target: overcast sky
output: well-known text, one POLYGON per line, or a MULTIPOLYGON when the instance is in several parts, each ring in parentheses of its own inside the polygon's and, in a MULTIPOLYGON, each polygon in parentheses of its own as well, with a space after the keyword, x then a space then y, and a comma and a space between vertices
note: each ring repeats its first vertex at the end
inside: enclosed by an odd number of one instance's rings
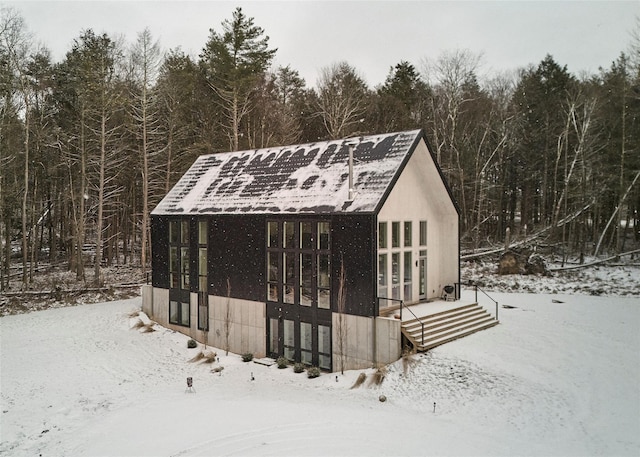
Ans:
POLYGON ((290 65, 312 86, 321 68, 343 60, 355 67, 372 88, 383 82, 390 68, 402 60, 407 60, 420 69, 425 58, 434 60, 444 51, 464 49, 483 55, 480 75, 512 70, 539 62, 548 54, 575 74, 598 72, 598 67, 609 67, 622 51, 628 51, 632 30, 638 26, 636 20, 640 15, 640 1, 488 1, 395 1, 263 1, 255 2, 199 1, 28 1, 0 3, 14 7, 22 14, 31 33, 51 50, 55 62, 62 59, 82 30, 90 28, 99 33, 105 32, 113 37, 122 35, 130 44, 146 26, 165 49, 180 47, 196 58, 207 41, 210 27, 220 32, 222 20, 230 18, 237 5, 270 37, 270 46, 278 49, 274 64, 290 65))

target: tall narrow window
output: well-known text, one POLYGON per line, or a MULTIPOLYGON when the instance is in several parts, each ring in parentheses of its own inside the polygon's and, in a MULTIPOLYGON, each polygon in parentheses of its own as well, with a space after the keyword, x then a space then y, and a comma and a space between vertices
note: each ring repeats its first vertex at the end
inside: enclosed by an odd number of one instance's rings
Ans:
POLYGON ((396 299, 400 299, 400 253, 397 252, 392 254, 391 276, 392 284, 392 298, 396 299))
POLYGON ((189 243, 189 221, 187 220, 182 220, 181 222, 180 239, 181 244, 185 244, 188 245, 189 243))
POLYGON ((331 327, 323 325, 318 325, 318 351, 319 357, 318 364, 320 368, 327 370, 331 370, 331 327))
POLYGON ((314 247, 313 224, 312 222, 302 222, 300 225, 301 231, 300 229, 301 237, 301 243, 300 247, 303 249, 311 249, 314 247))
POLYGON ((388 247, 387 242, 387 223, 385 222, 379 222, 378 229, 378 246, 380 249, 384 249, 388 247))
POLYGON ((308 365, 312 364, 312 326, 310 323, 302 322, 300 324, 300 338, 301 358, 301 362, 308 365))
POLYGON ((302 253, 300 256, 300 305, 307 306, 311 306, 313 298, 313 254, 307 253, 302 253))
POLYGON ((271 354, 280 354, 279 339, 279 324, 278 319, 271 318, 269 321, 269 329, 270 333, 269 340, 269 350, 271 354))
POLYGON ((421 299, 426 298, 426 272, 427 264, 427 250, 420 250, 419 253, 420 258, 419 261, 419 295, 421 299))
POLYGON ((208 330, 209 322, 208 309, 208 276, 207 253, 207 220, 202 220, 198 222, 198 329, 203 330, 208 330))
POLYGON ((279 229, 277 221, 269 221, 267 227, 267 246, 270 247, 275 248, 279 247, 279 229))
POLYGON ((278 256, 278 252, 267 252, 267 266, 268 270, 267 274, 268 288, 268 300, 277 302, 279 298, 278 290, 279 284, 279 275, 278 256))
MULTIPOLYGON (((189 247, 189 220, 171 220, 169 223, 169 275, 170 289, 169 316, 169 323, 184 326, 190 326, 190 302, 189 293, 191 284, 190 279, 191 259, 189 247)), ((194 278, 194 287, 197 284, 194 278)), ((194 253, 194 263, 196 258, 194 253)), ((198 266, 194 264, 194 269, 198 266)))
POLYGON ((321 250, 329 250, 330 246, 330 226, 329 222, 318 222, 318 235, 317 240, 318 238, 317 248, 321 250))
POLYGON ((284 240, 283 238, 285 248, 296 248, 297 244, 295 238, 295 223, 293 222, 285 221, 283 224, 283 234, 284 240))
POLYGON ((404 298, 403 298, 405 302, 412 300, 412 270, 413 266, 412 261, 412 251, 407 251, 403 253, 404 257, 404 273, 403 277, 404 281, 404 298))
POLYGON ((426 246, 427 244, 427 221, 420 221, 420 234, 419 238, 420 246, 426 246))
POLYGON ((181 279, 180 288, 187 291, 190 287, 189 266, 189 248, 184 246, 180 248, 181 279))
POLYGON ((320 254, 316 257, 318 258, 317 269, 317 303, 319 308, 328 309, 330 308, 330 287, 331 283, 330 278, 330 258, 328 254, 320 254))
POLYGON ((400 222, 392 222, 392 248, 396 248, 400 247, 400 222))
POLYGON ((208 233, 207 230, 207 225, 208 225, 206 220, 202 220, 198 222, 198 244, 202 246, 206 246, 207 244, 208 233))
POLYGON ((183 255, 181 247, 184 244, 189 244, 182 242, 181 232, 182 222, 178 220, 172 220, 169 224, 169 270, 170 288, 175 289, 183 288, 182 285, 186 279, 188 284, 188 249, 187 246, 183 246, 186 252, 186 260, 183 262, 183 255), (185 279, 183 273, 187 275, 185 279))
POLYGON ((286 320, 285 318, 284 323, 283 331, 284 345, 284 357, 289 360, 293 362, 295 355, 295 322, 292 320, 286 320))
POLYGON ((388 297, 387 287, 388 283, 387 262, 387 254, 380 254, 378 261, 378 296, 382 298, 388 297))
POLYGON ((404 247, 408 247, 412 246, 412 222, 410 221, 405 221, 404 224, 404 247))
POLYGON ((169 240, 170 244, 178 244, 180 239, 180 226, 179 221, 173 220, 169 222, 169 240))
POLYGON ((284 263, 283 267, 284 273, 283 298, 285 303, 291 304, 295 303, 295 260, 296 256, 294 252, 285 252, 283 255, 284 263))
POLYGON ((178 254, 178 246, 170 246, 169 251, 170 278, 170 288, 177 289, 180 287, 180 264, 178 254))

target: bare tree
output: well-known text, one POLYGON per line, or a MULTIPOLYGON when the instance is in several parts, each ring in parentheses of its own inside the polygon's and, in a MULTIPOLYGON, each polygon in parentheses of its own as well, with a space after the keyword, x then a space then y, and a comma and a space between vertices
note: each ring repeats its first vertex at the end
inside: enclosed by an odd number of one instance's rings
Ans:
POLYGON ((330 139, 338 139, 350 135, 357 135, 362 132, 362 127, 369 104, 369 91, 363 78, 347 62, 342 62, 321 69, 318 84, 318 114, 322 119, 330 139))
POLYGON ((230 280, 231 279, 227 278, 227 296, 225 312, 224 321, 224 326, 225 348, 225 355, 228 355, 229 351, 229 343, 231 324, 231 291, 230 280))
POLYGON ((153 86, 157 78, 160 64, 160 47, 158 41, 153 41, 150 30, 147 28, 139 34, 131 53, 132 72, 134 82, 132 98, 132 108, 141 160, 142 202, 141 233, 141 248, 140 261, 143 277, 146 273, 149 252, 148 241, 150 237, 149 229, 149 189, 151 177, 150 168, 150 160, 154 150, 153 139, 158 136, 157 116, 153 109, 153 86))
POLYGON ((336 328, 338 352, 341 374, 344 374, 344 368, 346 363, 347 351, 347 334, 346 311, 346 275, 343 258, 341 258, 340 271, 337 302, 337 317, 336 328))

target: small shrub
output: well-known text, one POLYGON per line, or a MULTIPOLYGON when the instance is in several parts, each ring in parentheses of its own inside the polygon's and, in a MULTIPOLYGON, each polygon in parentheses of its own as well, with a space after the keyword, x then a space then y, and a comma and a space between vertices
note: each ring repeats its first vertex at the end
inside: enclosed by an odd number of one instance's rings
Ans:
POLYGON ((316 378, 320 376, 320 369, 317 367, 309 367, 307 370, 307 374, 308 378, 316 378))
POLYGON ((305 368, 304 364, 300 363, 295 363, 293 369, 295 373, 301 373, 303 372, 305 368))
POLYGON ((387 370, 386 366, 381 366, 374 372, 370 381, 370 385, 380 386, 384 380, 386 376, 387 372, 387 370))
POLYGON ((288 365, 288 361, 286 358, 282 357, 278 357, 276 361, 276 363, 279 369, 283 369, 287 367, 288 365))
POLYGON ((193 339, 189 339, 187 342, 187 347, 191 349, 197 347, 197 342, 193 339))
POLYGON ((202 351, 200 351, 193 357, 189 360, 187 362, 194 363, 201 361, 204 357, 204 355, 202 351))
POLYGON ((403 372, 405 376, 411 369, 417 365, 418 361, 414 358, 412 353, 408 352, 404 352, 401 359, 402 361, 403 372))
POLYGON ((203 359, 203 363, 212 363, 216 361, 217 359, 217 353, 213 351, 209 350, 204 350, 203 352, 202 350, 203 359))
POLYGON ((367 376, 366 373, 362 372, 363 373, 360 373, 357 379, 353 385, 352 385, 351 389, 354 389, 360 387, 365 381, 367 376))
POLYGON ((244 353, 243 355, 242 353, 242 358, 243 362, 248 362, 252 361, 254 356, 253 353, 244 353))

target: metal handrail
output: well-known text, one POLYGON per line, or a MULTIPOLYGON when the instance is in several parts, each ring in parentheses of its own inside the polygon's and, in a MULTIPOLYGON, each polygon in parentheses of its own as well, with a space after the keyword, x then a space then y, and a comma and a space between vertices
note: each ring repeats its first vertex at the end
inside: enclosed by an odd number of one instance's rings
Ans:
POLYGON ((496 321, 500 322, 499 321, 498 311, 499 309, 498 301, 493 299, 490 295, 482 289, 476 284, 474 283, 470 283, 470 285, 473 285, 475 292, 475 302, 478 303, 478 291, 482 292, 485 296, 495 303, 495 309, 496 321))
MULTIPOLYGON (((400 299, 397 299, 385 297, 377 297, 379 303, 380 299, 385 300, 399 302, 400 304, 400 321, 402 321, 402 310, 404 306, 404 301, 400 299)), ((421 340, 423 344, 424 342, 424 322, 421 321, 410 308, 406 307, 406 308, 420 324, 421 326, 421 340)))

